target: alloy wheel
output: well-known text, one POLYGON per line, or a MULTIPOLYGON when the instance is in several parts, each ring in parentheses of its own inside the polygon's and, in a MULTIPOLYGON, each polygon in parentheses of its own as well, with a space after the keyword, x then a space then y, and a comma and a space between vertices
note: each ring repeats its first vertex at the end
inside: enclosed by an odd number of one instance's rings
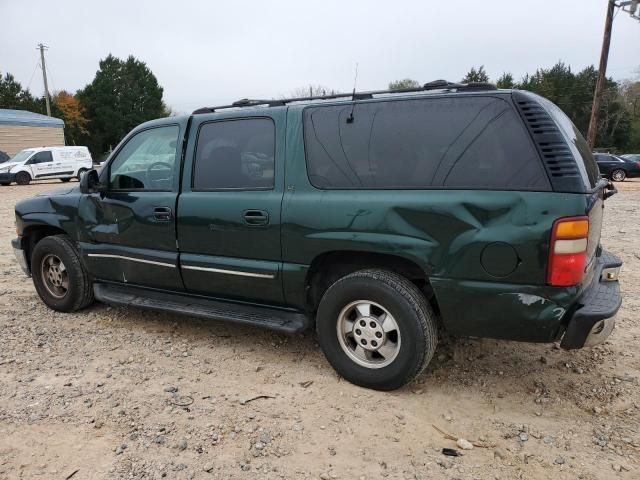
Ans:
POLYGON ((69 277, 65 266, 59 257, 53 254, 48 254, 43 257, 41 264, 41 278, 44 285, 48 292, 57 299, 64 298, 68 291, 69 285, 69 277))
POLYGON ((389 311, 379 304, 366 300, 359 300, 349 304, 343 308, 338 317, 337 324, 337 334, 341 348, 354 362, 364 367, 373 369, 385 367, 392 363, 400 352, 401 340, 400 331, 396 321, 389 311))

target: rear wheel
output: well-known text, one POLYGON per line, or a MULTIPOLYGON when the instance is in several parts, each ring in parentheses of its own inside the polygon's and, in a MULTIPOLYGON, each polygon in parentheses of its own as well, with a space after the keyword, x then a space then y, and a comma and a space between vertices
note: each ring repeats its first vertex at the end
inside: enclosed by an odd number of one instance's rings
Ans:
POLYGON ((9 186, 10 184, 10 182, 3 182, 1 183, 0 184, 0 185, 5 186, 9 186))
POLYGON ((611 172, 611 179, 614 181, 620 182, 624 181, 626 177, 626 172, 621 169, 617 169, 611 172))
POLYGON ((17 184, 22 185, 27 185, 29 184, 31 180, 31 176, 26 172, 22 171, 17 173, 15 179, 17 184))
POLYGON ((319 343, 328 360, 338 373, 354 384, 379 390, 393 390, 413 380, 426 366, 433 356, 437 342, 437 334, 435 316, 424 295, 407 279, 392 272, 381 270, 362 270, 346 276, 334 283, 324 294, 317 311, 316 324, 319 343))
POLYGON ((65 235, 48 236, 37 243, 31 257, 31 269, 35 288, 44 303, 52 309, 64 312, 70 312, 78 310, 87 306, 93 302, 93 295, 92 284, 87 273, 82 264, 78 253, 72 241, 65 235))

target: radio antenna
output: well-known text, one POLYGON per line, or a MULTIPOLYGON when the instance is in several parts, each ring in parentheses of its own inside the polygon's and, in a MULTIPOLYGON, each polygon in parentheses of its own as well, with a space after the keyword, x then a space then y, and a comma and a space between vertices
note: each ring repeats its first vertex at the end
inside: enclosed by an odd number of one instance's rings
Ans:
POLYGON ((352 98, 352 106, 350 114, 348 118, 347 119, 347 123, 353 123, 354 119, 354 114, 353 116, 355 106, 356 98, 356 91, 358 72, 358 64, 356 61, 355 69, 355 73, 353 89, 352 98))

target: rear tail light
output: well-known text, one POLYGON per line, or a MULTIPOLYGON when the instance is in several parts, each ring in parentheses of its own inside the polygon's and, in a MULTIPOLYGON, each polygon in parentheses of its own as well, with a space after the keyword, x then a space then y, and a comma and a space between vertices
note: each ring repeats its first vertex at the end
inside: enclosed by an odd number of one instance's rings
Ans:
POLYGON ((582 283, 587 257, 587 241, 589 229, 589 221, 587 216, 582 217, 569 217, 556 220, 553 225, 550 245, 548 266, 547 283, 552 286, 572 286, 582 283))
POLYGON ((638 167, 640 168, 640 161, 637 161, 635 162, 638 167))

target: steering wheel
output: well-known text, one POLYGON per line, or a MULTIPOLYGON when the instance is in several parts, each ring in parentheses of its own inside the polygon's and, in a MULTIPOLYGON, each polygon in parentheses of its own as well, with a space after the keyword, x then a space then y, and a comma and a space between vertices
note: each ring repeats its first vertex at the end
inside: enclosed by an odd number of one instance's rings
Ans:
POLYGON ((146 173, 147 180, 149 184, 157 184, 158 182, 171 180, 174 166, 165 162, 154 162, 147 168, 146 173), (169 174, 165 177, 160 177, 154 176, 160 174, 165 173, 165 169, 169 174), (162 170, 157 170, 156 167, 162 167, 162 170))

